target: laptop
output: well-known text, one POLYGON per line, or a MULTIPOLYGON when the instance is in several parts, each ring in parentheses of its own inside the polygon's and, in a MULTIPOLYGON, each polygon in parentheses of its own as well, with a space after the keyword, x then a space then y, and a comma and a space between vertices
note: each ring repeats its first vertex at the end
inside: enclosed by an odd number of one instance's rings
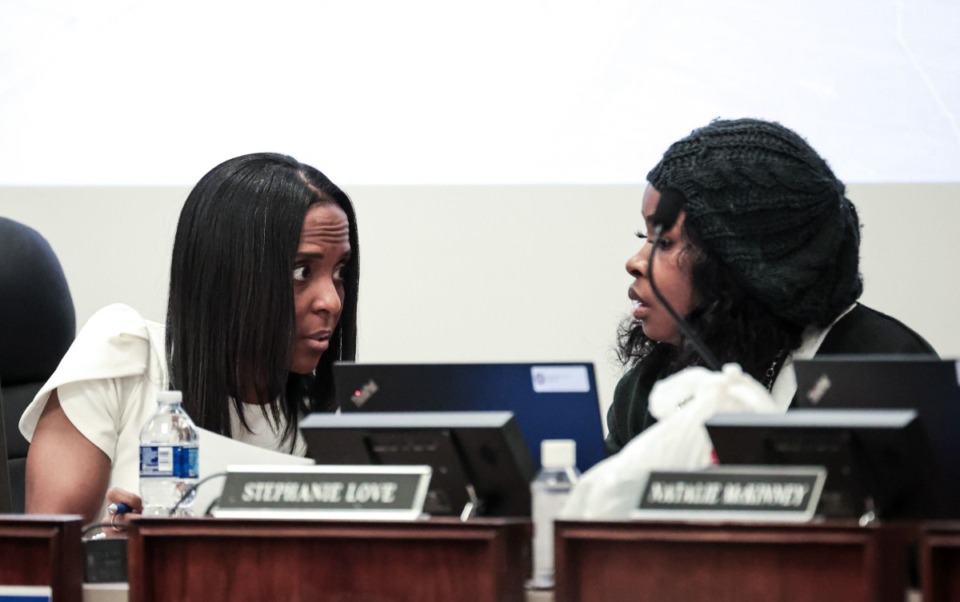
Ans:
POLYGON ((795 404, 796 408, 840 408, 855 409, 878 408, 890 409, 905 408, 917 410, 921 429, 930 449, 935 477, 944 489, 940 506, 943 514, 955 518, 960 517, 960 393, 960 361, 917 355, 872 355, 850 356, 837 355, 798 360, 795 364, 798 387, 795 404))
POLYGON ((570 363, 398 364, 340 362, 333 366, 333 379, 341 412, 438 412, 461 411, 508 411, 513 412, 536 466, 540 467, 540 441, 547 439, 573 439, 576 443, 578 469, 585 471, 605 457, 600 408, 593 363, 570 363))

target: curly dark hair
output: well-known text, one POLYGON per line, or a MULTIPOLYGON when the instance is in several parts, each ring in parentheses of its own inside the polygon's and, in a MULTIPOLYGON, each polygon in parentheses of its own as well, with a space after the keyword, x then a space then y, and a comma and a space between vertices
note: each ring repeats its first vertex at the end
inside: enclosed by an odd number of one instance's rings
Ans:
MULTIPOLYGON (((854 206, 845 196, 845 185, 835 176, 827 163, 800 135, 777 123, 755 119, 716 120, 671 145, 646 178, 656 190, 676 189, 684 198, 686 246, 696 304, 685 318, 721 363, 736 362, 755 379, 770 386, 776 374, 766 374, 799 346, 806 328, 826 328, 859 298, 863 288, 859 272, 860 223, 854 206)), ((682 334, 679 347, 647 339, 640 324, 630 321, 620 325, 618 354, 625 364, 635 364, 653 355, 663 360, 662 376, 703 361, 682 334)))
MULTIPOLYGON (((702 243, 698 232, 688 221, 681 227, 688 242, 684 252, 690 259, 692 285, 697 295, 698 302, 686 317, 687 321, 721 363, 736 362, 755 379, 769 385, 774 375, 766 374, 775 361, 779 369, 783 356, 799 346, 806 326, 789 322, 775 315, 749 293, 731 270, 716 258, 700 250, 702 243)), ((696 350, 682 334, 680 347, 650 339, 644 333, 640 323, 628 317, 619 327, 617 354, 623 364, 631 367, 647 358, 664 363, 664 375, 669 375, 689 366, 704 365, 696 350)))

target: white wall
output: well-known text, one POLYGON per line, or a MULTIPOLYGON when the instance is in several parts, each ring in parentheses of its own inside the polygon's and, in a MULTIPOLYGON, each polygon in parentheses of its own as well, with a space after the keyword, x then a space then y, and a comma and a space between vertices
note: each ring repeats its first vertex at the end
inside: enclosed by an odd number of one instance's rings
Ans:
MULTIPOLYGON (((356 205, 361 236, 360 361, 455 361, 588 360, 596 363, 599 389, 604 410, 610 401, 619 370, 612 350, 616 326, 627 311, 625 260, 637 247, 641 186, 379 187, 347 187, 356 205)), ((177 217, 188 188, 0 188, 0 215, 31 225, 47 237, 63 263, 77 309, 78 325, 103 305, 121 300, 160 322, 164 320, 169 260, 177 217)), ((849 196, 858 206, 863 224, 862 267, 866 285, 863 301, 908 323, 926 337, 944 356, 960 356, 960 329, 954 308, 960 307, 960 283, 956 277, 960 254, 954 233, 960 220, 960 184, 885 184, 849 186, 849 196)))

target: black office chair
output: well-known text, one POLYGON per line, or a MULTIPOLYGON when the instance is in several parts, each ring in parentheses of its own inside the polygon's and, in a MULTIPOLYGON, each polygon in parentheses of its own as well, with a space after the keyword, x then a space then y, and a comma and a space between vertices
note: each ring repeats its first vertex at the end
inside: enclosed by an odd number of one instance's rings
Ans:
POLYGON ((25 468, 28 443, 19 432, 18 425, 21 414, 43 384, 54 371, 75 337, 76 319, 72 298, 60 263, 48 242, 36 230, 17 222, 0 216, 0 388, 0 409, 2 410, 13 512, 24 512, 25 468))
POLYGON ((4 514, 12 512, 12 499, 10 491, 10 484, 8 464, 8 458, 6 452, 7 447, 5 440, 4 418, 2 410, 3 405, 2 396, 2 391, 0 391, 0 452, 4 452, 0 456, 0 514, 4 514))

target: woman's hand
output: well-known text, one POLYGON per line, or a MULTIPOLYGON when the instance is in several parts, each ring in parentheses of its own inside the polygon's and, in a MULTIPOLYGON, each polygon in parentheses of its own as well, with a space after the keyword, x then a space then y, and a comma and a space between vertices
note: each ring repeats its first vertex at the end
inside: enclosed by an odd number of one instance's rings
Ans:
POLYGON ((101 522, 110 524, 110 527, 104 527, 103 532, 107 538, 123 536, 130 519, 141 515, 143 509, 141 497, 128 491, 116 487, 108 490, 106 495, 107 511, 101 522))

